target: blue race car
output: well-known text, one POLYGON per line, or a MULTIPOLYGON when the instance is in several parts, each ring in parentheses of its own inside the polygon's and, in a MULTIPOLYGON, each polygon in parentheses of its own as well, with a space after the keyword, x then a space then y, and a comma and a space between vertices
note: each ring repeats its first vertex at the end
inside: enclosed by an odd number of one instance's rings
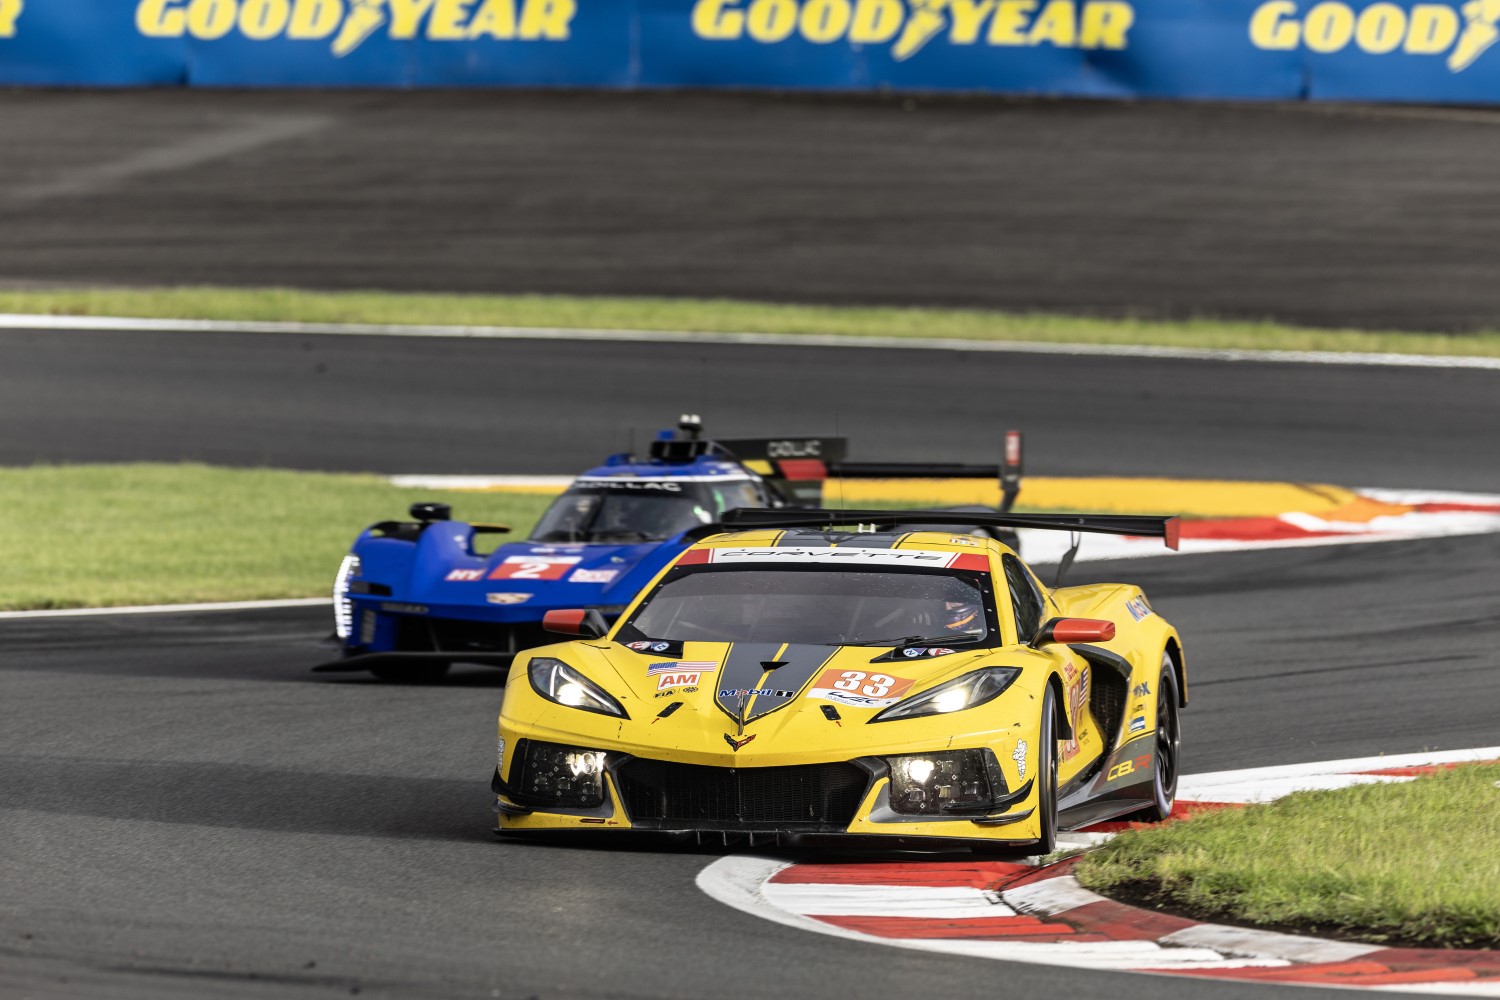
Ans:
POLYGON ((367 671, 388 680, 436 679, 457 661, 505 668, 519 651, 557 641, 542 629, 543 614, 554 609, 596 608, 610 623, 659 570, 698 537, 714 532, 725 511, 738 508, 817 507, 827 477, 900 478, 999 477, 1007 510, 1020 486, 1020 434, 1009 432, 1001 466, 845 462, 843 438, 807 438, 703 440, 698 418, 685 415, 676 434, 664 431, 645 458, 620 453, 577 477, 542 516, 528 540, 504 543, 486 556, 475 549, 476 536, 509 531, 508 526, 455 521, 447 504, 418 502, 409 509, 413 520, 380 522, 363 531, 340 566, 334 586, 335 625, 342 656, 315 671, 367 671))

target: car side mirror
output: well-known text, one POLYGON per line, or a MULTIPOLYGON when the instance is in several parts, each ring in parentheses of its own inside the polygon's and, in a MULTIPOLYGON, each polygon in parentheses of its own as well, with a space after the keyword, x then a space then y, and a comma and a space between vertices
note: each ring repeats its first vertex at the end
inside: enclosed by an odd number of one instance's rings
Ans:
POLYGON ((542 624, 544 630, 552 633, 597 638, 607 634, 608 626, 602 614, 596 609, 568 609, 566 610, 550 610, 544 613, 542 624))
POLYGON ((1107 642, 1115 638, 1116 626, 1112 621, 1078 618, 1053 618, 1043 625, 1029 644, 1034 648, 1050 643, 1107 642))
POLYGON ((452 508, 450 504, 435 502, 418 502, 411 505, 408 512, 412 518, 421 522, 446 521, 451 519, 452 508))

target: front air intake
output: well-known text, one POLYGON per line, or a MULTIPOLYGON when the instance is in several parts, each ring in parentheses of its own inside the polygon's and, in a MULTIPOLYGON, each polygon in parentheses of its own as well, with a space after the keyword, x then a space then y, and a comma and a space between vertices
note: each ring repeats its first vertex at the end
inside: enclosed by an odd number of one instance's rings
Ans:
POLYGON ((852 821, 869 785, 870 774, 855 765, 842 762, 780 767, 725 768, 634 758, 618 767, 615 775, 629 819, 637 829, 816 832, 843 832, 852 821))

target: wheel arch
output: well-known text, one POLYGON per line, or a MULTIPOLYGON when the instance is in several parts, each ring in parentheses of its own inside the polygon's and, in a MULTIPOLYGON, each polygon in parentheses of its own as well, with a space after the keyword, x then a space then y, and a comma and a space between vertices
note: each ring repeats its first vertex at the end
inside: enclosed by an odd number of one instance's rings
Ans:
POLYGON ((1049 674, 1047 684, 1054 696, 1054 712, 1056 723, 1056 737, 1061 740, 1070 740, 1074 738, 1073 728, 1068 717, 1067 704, 1065 697, 1065 689, 1060 675, 1054 672, 1049 674))
POLYGON ((1185 670, 1185 660, 1180 641, 1175 634, 1168 637, 1164 652, 1171 659, 1178 695, 1178 708, 1187 707, 1188 701, 1187 684, 1185 670))

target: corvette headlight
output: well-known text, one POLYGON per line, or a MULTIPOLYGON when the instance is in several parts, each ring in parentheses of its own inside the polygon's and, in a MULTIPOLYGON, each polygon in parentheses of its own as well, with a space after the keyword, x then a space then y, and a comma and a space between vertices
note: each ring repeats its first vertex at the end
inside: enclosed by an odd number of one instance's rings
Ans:
POLYGON ((616 699, 576 670, 559 660, 548 657, 538 657, 531 660, 528 666, 528 674, 532 687, 541 697, 558 704, 587 711, 629 719, 624 708, 616 699))
POLYGON ((607 762, 605 752, 582 747, 530 741, 525 741, 517 747, 519 777, 514 782, 515 797, 519 803, 545 806, 591 808, 601 805, 604 800, 604 774, 607 762))
POLYGON ((353 626, 353 603, 348 599, 349 585, 351 578, 360 576, 362 569, 359 557, 351 554, 346 556, 341 563, 335 579, 333 593, 336 635, 341 640, 346 640, 350 637, 353 626))
POLYGON ((1008 688, 1022 672, 1016 667, 991 667, 972 672, 905 699, 875 715, 869 722, 879 722, 949 713, 978 706, 992 700, 1008 688))
POLYGON ((972 749, 887 758, 890 769, 890 805, 895 812, 907 815, 985 813, 1008 791, 1005 780, 994 754, 989 749, 972 749))

